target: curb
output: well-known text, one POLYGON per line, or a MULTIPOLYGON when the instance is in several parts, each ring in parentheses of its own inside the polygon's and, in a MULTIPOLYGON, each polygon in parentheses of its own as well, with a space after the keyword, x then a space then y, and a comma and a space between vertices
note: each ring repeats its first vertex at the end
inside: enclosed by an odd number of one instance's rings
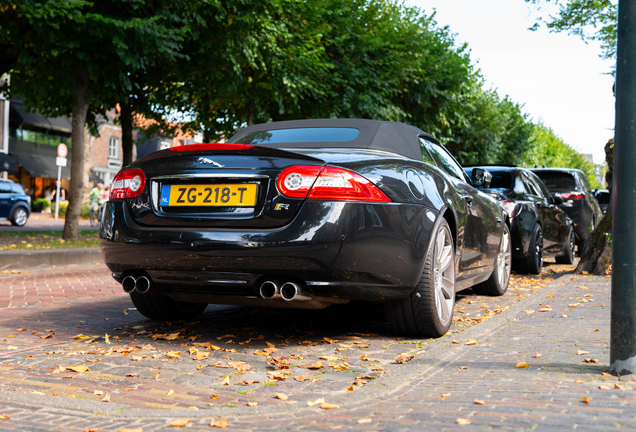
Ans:
POLYGON ((0 251, 0 269, 15 268, 32 268, 54 266, 62 266, 103 262, 102 254, 99 247, 92 247, 88 248, 78 248, 56 249, 42 250, 20 251, 0 251))
MULTIPOLYGON (((546 289, 556 293, 572 279, 573 274, 567 274, 546 285, 510 307, 505 311, 475 326, 458 333, 438 339, 438 343, 418 355, 398 370, 393 370, 352 393, 331 397, 328 402, 351 408, 368 400, 385 397, 397 391, 407 383, 417 379, 444 360, 459 353, 465 348, 464 344, 451 344, 452 339, 474 339, 478 341, 488 336, 519 315, 523 310, 541 302, 546 289)), ((273 406, 249 408, 233 408, 230 414, 227 409, 213 408, 200 410, 195 413, 187 410, 171 411, 171 416, 166 410, 156 409, 127 408, 125 412, 113 412, 118 406, 110 405, 106 417, 123 419, 128 418, 143 418, 188 417, 194 419, 220 415, 238 417, 249 417, 275 413, 281 415, 294 415, 302 411, 320 412, 322 410, 298 404, 298 405, 273 406)), ((104 404, 92 401, 85 401, 79 404, 75 401, 55 401, 55 405, 42 401, 36 402, 28 395, 6 391, 0 391, 0 400, 5 402, 24 403, 52 409, 68 410, 76 412, 94 413, 96 411, 104 411, 104 404)))

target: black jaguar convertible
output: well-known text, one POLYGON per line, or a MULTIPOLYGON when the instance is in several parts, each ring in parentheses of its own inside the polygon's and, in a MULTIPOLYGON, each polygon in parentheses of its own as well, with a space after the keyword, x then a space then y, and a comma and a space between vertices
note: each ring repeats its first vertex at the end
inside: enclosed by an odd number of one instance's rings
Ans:
POLYGON ((152 153, 120 171, 112 182, 110 201, 105 205, 100 232, 102 250, 106 264, 142 314, 153 319, 171 320, 196 317, 209 303, 296 308, 320 308, 351 301, 384 302, 391 328, 404 335, 437 337, 447 333, 452 321, 456 291, 470 288, 485 295, 501 295, 506 291, 510 274, 511 248, 508 214, 494 199, 478 190, 489 185, 491 176, 485 169, 475 169, 471 180, 447 150, 427 133, 402 123, 349 119, 291 121, 256 125, 241 130, 226 143, 185 145, 152 153))

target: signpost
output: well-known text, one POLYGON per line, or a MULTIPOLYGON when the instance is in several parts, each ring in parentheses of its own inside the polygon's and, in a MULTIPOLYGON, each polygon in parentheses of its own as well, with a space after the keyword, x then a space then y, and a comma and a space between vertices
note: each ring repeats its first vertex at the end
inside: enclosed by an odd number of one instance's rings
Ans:
POLYGON ((61 172, 61 168, 67 166, 67 159, 68 149, 66 145, 62 143, 60 143, 57 148, 57 153, 56 164, 58 167, 58 172, 56 185, 56 192, 55 199, 56 197, 55 216, 55 220, 57 220, 59 211, 60 194, 61 172))

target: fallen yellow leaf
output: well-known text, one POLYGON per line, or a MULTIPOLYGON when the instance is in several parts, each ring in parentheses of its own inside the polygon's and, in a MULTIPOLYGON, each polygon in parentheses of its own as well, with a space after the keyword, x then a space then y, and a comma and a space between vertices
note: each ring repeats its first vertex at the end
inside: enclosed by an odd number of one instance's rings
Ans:
POLYGON ((0 420, 5 420, 10 419, 10 416, 5 414, 0 414, 0 420))
POLYGON ((210 423, 210 427, 225 428, 229 425, 228 424, 227 418, 216 420, 213 418, 210 423))
POLYGON ((577 351, 577 355, 581 355, 589 353, 588 351, 578 350, 577 351))
POLYGON ((443 398, 447 398, 451 396, 451 393, 447 393, 439 395, 443 398))
POLYGON ((278 398, 278 399, 283 400, 288 400, 289 398, 286 394, 282 393, 275 393, 278 398))
POLYGON ((118 429, 117 432, 143 432, 143 428, 120 428, 122 429, 118 429))
POLYGON ((110 402, 110 393, 107 393, 102 400, 102 402, 110 402))
POLYGON ((256 406, 259 404, 256 402, 249 402, 248 401, 247 406, 252 407, 256 406))
POLYGON ((485 401, 476 399, 475 401, 474 399, 474 404, 481 405, 485 405, 486 403, 485 401))
POLYGON ((167 425, 171 426, 178 427, 183 427, 187 425, 191 421, 188 419, 182 419, 178 420, 174 420, 167 425))
POLYGON ((170 397, 173 393, 174 395, 174 392, 171 388, 166 395, 168 397, 170 397))
POLYGON ((372 419, 370 418, 364 418, 357 420, 357 423, 360 424, 371 423, 372 421, 372 419))
POLYGON ((230 380, 229 376, 225 376, 221 383, 219 384, 224 385, 230 385, 230 380))
POLYGON ((467 341, 465 345, 476 345, 478 341, 470 339, 468 340, 467 341))
POLYGON ((79 373, 83 373, 88 371, 91 370, 87 367, 83 365, 78 365, 76 366, 68 366, 67 365, 66 370, 71 370, 79 373))
POLYGON ((528 368, 528 364, 524 361, 522 361, 516 364, 516 368, 528 368))
POLYGON ((617 383, 615 383, 614 386, 615 389, 621 389, 622 391, 623 387, 617 383))
POLYGON ((403 354, 398 356, 393 359, 397 364, 403 364, 413 359, 416 356, 409 354, 403 354))
POLYGON ((339 406, 334 404, 324 402, 322 403, 321 404, 321 408, 324 409, 335 409, 339 408, 339 406))
POLYGON ((539 359, 537 358, 539 358, 543 355, 541 354, 537 352, 536 351, 535 358, 539 359))
POLYGON ((308 401, 307 404, 309 406, 314 406, 320 404, 325 403, 325 399, 324 398, 320 398, 314 401, 308 401))
POLYGON ((582 399, 584 403, 588 404, 590 403, 589 399, 585 396, 583 396, 582 399))
POLYGON ((461 418, 457 418, 456 420, 459 425, 467 425, 471 424, 470 420, 468 419, 461 418))

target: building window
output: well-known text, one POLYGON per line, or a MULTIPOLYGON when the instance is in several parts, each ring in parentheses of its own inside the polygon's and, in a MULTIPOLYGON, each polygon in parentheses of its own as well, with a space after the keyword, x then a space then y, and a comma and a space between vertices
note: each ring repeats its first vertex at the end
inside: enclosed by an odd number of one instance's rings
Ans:
POLYGON ((108 157, 111 158, 118 158, 120 143, 120 141, 118 137, 110 137, 109 141, 108 152, 108 157))

